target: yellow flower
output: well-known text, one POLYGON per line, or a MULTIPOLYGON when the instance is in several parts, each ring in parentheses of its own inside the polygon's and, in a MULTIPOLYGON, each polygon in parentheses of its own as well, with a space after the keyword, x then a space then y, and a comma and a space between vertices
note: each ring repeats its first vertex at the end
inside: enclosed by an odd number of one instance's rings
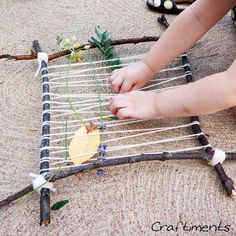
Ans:
POLYGON ((72 36, 71 41, 72 39, 72 43, 75 43, 76 41, 76 36, 72 36))
POLYGON ((70 44, 70 40, 69 39, 65 39, 65 45, 69 45, 70 44))
POLYGON ((77 51, 79 52, 75 52, 73 55, 71 54, 72 55, 72 59, 74 62, 78 62, 81 61, 82 53, 81 51, 77 51))
POLYGON ((78 43, 73 46, 76 48, 80 47, 80 43, 78 43))

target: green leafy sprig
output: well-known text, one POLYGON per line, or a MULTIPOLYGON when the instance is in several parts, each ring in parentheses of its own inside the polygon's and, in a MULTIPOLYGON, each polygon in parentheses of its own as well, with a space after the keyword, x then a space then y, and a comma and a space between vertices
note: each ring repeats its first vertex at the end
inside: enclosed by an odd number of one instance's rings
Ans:
POLYGON ((106 31, 102 32, 99 26, 96 26, 95 28, 95 32, 97 37, 91 37, 92 41, 96 47, 97 48, 101 51, 105 58, 107 60, 111 60, 109 61, 108 61, 108 65, 112 67, 110 68, 113 70, 121 68, 120 63, 121 65, 120 59, 118 58, 114 60, 111 59, 114 59, 114 48, 115 47, 111 46, 112 41, 109 36, 109 32, 106 31))

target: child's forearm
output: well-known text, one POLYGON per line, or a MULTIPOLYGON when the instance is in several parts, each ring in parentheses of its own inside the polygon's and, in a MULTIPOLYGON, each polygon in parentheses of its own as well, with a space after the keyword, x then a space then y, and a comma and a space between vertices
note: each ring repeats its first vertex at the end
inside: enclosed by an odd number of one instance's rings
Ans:
POLYGON ((166 31, 145 57, 144 61, 153 72, 157 72, 166 65, 172 60, 179 55, 194 45, 198 39, 199 39, 220 19, 235 5, 235 0, 198 0, 181 13, 166 31))
POLYGON ((228 71, 209 76, 205 78, 189 84, 177 89, 172 90, 157 94, 156 95, 154 104, 156 111, 157 116, 162 117, 190 116, 207 114, 211 113, 232 107, 236 105, 236 80, 235 73, 231 73, 233 72, 229 70, 228 71))

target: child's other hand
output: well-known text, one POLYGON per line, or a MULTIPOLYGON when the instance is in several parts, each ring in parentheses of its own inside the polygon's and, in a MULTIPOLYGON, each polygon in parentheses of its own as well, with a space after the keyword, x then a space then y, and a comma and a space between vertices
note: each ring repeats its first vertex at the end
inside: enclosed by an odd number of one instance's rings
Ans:
POLYGON ((120 94, 114 97, 111 102, 110 107, 112 114, 116 116, 120 119, 126 119, 130 118, 139 119, 155 119, 157 116, 155 107, 155 103, 156 93, 152 92, 133 91, 128 93, 122 94, 120 94))
POLYGON ((154 72, 147 66, 145 62, 141 61, 133 64, 124 68, 115 70, 112 74, 109 81, 110 81, 111 86, 114 93, 126 93, 131 91, 136 90, 142 87, 150 80, 151 80, 154 75, 154 72))

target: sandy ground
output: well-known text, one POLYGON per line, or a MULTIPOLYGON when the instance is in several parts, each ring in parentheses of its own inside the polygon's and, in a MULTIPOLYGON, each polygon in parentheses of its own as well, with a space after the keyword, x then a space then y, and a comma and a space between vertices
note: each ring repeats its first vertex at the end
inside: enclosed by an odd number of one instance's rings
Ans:
MULTIPOLYGON (((106 168, 106 178, 97 177, 96 172, 87 173, 76 177, 71 177, 56 183, 57 193, 52 195, 52 202, 65 198, 69 199, 70 203, 58 212, 52 213, 52 223, 47 227, 39 227, 39 196, 35 195, 27 202, 20 202, 0 210, 0 235, 178 235, 232 235, 236 235, 236 203, 227 197, 218 180, 215 171, 203 161, 193 161, 170 162, 154 162, 106 168), (152 223, 159 221, 163 224, 176 225, 180 220, 197 225, 220 225, 230 225, 230 232, 214 232, 204 233, 179 231, 170 233, 165 229, 156 233, 151 230, 152 223)), ((1 12, 0 19, 0 53, 29 53, 33 39, 39 39, 45 51, 50 52, 55 46, 55 40, 57 33, 67 37, 78 34, 81 42, 86 42, 94 32, 94 26, 97 24, 111 32, 112 38, 138 37, 145 35, 160 35, 162 30, 156 23, 157 14, 147 10, 144 0, 134 1, 109 0, 64 1, 11 1, 1 0, 0 5, 1 12)), ((37 63, 33 61, 2 61, 0 63, 0 130, 1 134, 0 145, 0 165, 2 166, 0 174, 0 199, 21 189, 30 183, 29 172, 38 173, 38 163, 41 126, 41 80, 33 78, 37 63)), ((189 52, 194 72, 195 79, 199 79, 207 75, 224 70, 228 67, 235 57, 236 51, 236 32, 228 14, 189 52)), ((235 151, 235 132, 236 124, 230 111, 226 111, 215 114, 201 117, 203 130, 210 135, 211 144, 227 151, 235 151)), ((228 161, 223 164, 229 176, 236 178, 236 162, 228 161)))

